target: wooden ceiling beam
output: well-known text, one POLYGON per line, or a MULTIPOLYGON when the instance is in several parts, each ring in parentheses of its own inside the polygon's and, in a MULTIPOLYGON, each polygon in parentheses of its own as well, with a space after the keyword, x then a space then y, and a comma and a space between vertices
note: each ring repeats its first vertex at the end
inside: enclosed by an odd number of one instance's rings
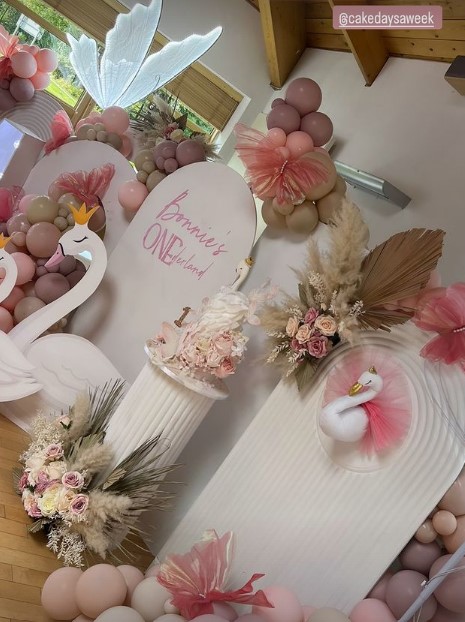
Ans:
POLYGON ((258 0, 263 32, 272 87, 278 89, 282 87, 306 47, 305 1, 296 0, 258 0))
MULTIPOLYGON (((374 81, 380 72, 389 57, 389 53, 382 36, 381 31, 377 30, 341 30, 356 60, 365 80, 366 85, 370 86, 374 81)), ((363 5, 368 3, 363 0, 328 0, 329 4, 332 9, 338 5, 363 5)))

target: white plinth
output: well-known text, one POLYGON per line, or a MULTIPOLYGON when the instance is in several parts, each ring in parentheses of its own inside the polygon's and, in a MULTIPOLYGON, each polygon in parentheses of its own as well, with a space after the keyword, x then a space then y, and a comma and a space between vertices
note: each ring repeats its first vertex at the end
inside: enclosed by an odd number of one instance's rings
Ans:
POLYGON ((178 382, 151 363, 147 362, 111 419, 106 438, 114 449, 116 461, 119 462, 144 442, 161 433, 164 440, 163 448, 169 447, 157 463, 162 466, 174 463, 201 422, 213 405, 214 399, 200 394, 178 382))

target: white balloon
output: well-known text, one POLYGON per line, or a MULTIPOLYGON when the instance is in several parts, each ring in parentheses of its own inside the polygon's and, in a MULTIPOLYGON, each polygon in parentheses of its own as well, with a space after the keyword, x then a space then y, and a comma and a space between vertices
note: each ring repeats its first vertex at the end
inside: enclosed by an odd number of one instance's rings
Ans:
POLYGON ((178 608, 172 603, 170 599, 169 599, 165 602, 164 606, 164 610, 166 614, 179 614, 180 612, 178 608))
POLYGON ((186 618, 176 614, 166 614, 159 617, 153 622, 186 622, 186 618))
POLYGON ((144 622, 144 620, 139 613, 133 609, 125 606, 117 606, 106 610, 95 619, 95 622, 144 622))
POLYGON ((145 622, 151 622, 164 614, 164 605, 167 599, 172 597, 169 591, 165 588, 153 577, 149 577, 140 582, 134 590, 131 600, 131 607, 137 611, 141 615, 145 622))

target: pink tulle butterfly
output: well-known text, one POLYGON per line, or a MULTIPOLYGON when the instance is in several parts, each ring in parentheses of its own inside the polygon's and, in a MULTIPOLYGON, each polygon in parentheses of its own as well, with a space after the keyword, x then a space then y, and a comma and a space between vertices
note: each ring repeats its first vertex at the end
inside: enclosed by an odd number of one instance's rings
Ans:
POLYGON ((411 403, 408 382, 402 369, 396 361, 384 353, 374 348, 366 347, 350 353, 339 363, 333 368, 328 377, 323 403, 325 405, 337 398, 348 394, 349 389, 365 371, 374 366, 383 381, 383 387, 376 397, 372 400, 362 404, 368 417, 368 426, 360 445, 360 450, 366 454, 381 453, 399 444, 406 435, 410 426, 411 414, 411 403))
POLYGON ((4 27, 0 25, 0 79, 6 79, 12 76, 11 62, 10 59, 14 52, 19 49, 18 43, 19 41, 18 37, 9 34, 4 27))
POLYGON ((421 356, 432 361, 441 362, 448 364, 459 363, 465 372, 465 283, 458 283, 443 289, 439 290, 436 296, 431 296, 419 307, 413 319, 414 323, 421 329, 438 333, 435 337, 424 346, 420 352, 421 356))
POLYGON ((316 185, 327 182, 329 175, 329 171, 322 162, 311 153, 306 154, 297 158, 289 155, 289 150, 284 147, 279 147, 267 136, 259 131, 241 124, 237 124, 234 129, 237 138, 236 151, 246 167, 247 180, 256 196, 263 199, 276 197, 277 202, 281 204, 296 204, 305 200, 308 189, 316 185))
POLYGON ((253 583, 265 575, 255 573, 242 588, 234 591, 225 591, 225 585, 232 561, 233 545, 233 533, 229 532, 219 538, 215 531, 207 531, 203 541, 194 545, 190 552, 184 555, 169 555, 161 566, 157 579, 173 596, 172 602, 180 611, 182 616, 190 620, 200 615, 213 613, 213 607, 212 603, 221 601, 255 605, 263 607, 272 607, 262 590, 253 593, 253 583))
POLYGON ((68 115, 64 110, 57 112, 54 116, 51 123, 51 128, 52 138, 47 141, 44 148, 46 155, 64 144, 69 137, 73 135, 74 130, 68 115))
POLYGON ((8 187, 0 188, 0 222, 6 222, 13 214, 17 210, 20 201, 24 195, 23 189, 19 186, 8 187))
POLYGON ((59 196, 66 193, 71 193, 81 201, 86 204, 88 208, 99 203, 105 194, 113 177, 115 172, 114 164, 108 163, 101 167, 93 169, 89 172, 81 171, 61 174, 51 185, 48 192, 50 196, 59 196))

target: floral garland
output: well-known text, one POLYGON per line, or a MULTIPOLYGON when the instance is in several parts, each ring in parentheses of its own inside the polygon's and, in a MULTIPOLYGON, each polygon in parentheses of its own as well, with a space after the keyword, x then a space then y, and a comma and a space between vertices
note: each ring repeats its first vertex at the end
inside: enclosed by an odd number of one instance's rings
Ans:
POLYGON ((163 508, 169 495, 158 488, 164 476, 173 467, 157 468, 153 453, 160 440, 160 436, 148 441, 115 467, 110 469, 114 457, 111 448, 104 444, 105 432, 112 414, 118 405, 122 396, 123 383, 119 381, 89 395, 80 396, 67 415, 60 417, 37 416, 32 425, 31 444, 20 459, 24 466, 23 470, 15 471, 15 486, 22 499, 25 510, 35 521, 29 528, 31 532, 46 531, 49 547, 66 565, 83 566, 83 553, 92 551, 104 558, 118 548, 125 537, 134 531, 134 525, 142 512, 152 507, 163 508))

